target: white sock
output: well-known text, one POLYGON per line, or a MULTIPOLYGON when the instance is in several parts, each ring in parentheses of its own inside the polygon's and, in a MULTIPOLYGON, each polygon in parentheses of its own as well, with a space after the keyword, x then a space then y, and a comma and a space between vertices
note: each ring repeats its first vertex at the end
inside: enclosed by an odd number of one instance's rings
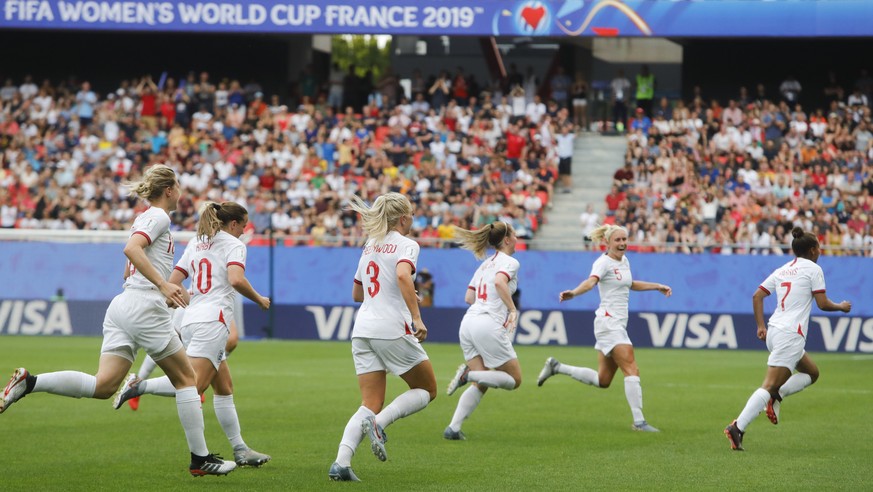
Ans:
POLYGON ((456 432, 461 430, 462 423, 472 414, 479 404, 484 394, 475 386, 471 386, 463 392, 459 399, 458 404, 449 427, 456 432))
POLYGON ((167 376, 162 376, 162 377, 145 380, 140 383, 140 388, 141 394, 151 394, 159 396, 171 397, 177 395, 177 391, 167 376))
POLYGON ((384 429, 397 420, 413 414, 425 408, 428 404, 430 400, 429 393, 423 389, 410 389, 400 395, 379 413, 376 417, 376 423, 384 429))
POLYGON ((38 375, 32 392, 45 392, 53 394, 77 398, 93 398, 96 388, 96 377, 85 373, 74 371, 60 371, 38 375))
POLYGON ((771 397, 770 393, 766 390, 762 388, 758 388, 750 397, 745 407, 737 418, 737 426, 740 431, 745 431, 746 427, 750 424, 765 407, 771 397))
POLYGON ((812 377, 808 374, 799 372, 791 376, 779 389, 779 394, 783 398, 801 391, 812 384, 812 377))
POLYGON ((140 379, 144 380, 148 379, 157 366, 156 362, 148 355, 146 355, 138 371, 137 375, 140 379))
POLYGON ((247 447, 241 436, 240 426, 233 398, 233 395, 214 395, 213 399, 215 414, 233 449, 243 448, 247 447))
POLYGON ((499 388, 509 390, 515 389, 515 380, 508 373, 501 371, 492 371, 487 370, 483 371, 470 371, 467 377, 468 381, 475 382, 483 386, 491 388, 499 388))
POLYGON ((584 367, 577 367, 559 363, 556 369, 556 373, 567 375, 580 382, 600 388, 598 372, 592 369, 584 367))
POLYGON ((209 454, 205 439, 204 433, 205 427, 199 394, 195 386, 191 386, 180 389, 176 391, 176 401, 179 418, 185 433, 190 452, 197 456, 205 456, 209 454))
POLYGON ((342 467, 348 467, 357 447, 363 439, 363 434, 361 426, 361 421, 366 417, 375 415, 372 411, 362 405, 349 420, 344 430, 342 439, 340 443, 336 459, 335 461, 342 467))
POLYGON ((641 385, 639 376, 628 376, 624 378, 626 398, 630 406, 633 418, 635 423, 645 421, 642 410, 643 406, 641 385))

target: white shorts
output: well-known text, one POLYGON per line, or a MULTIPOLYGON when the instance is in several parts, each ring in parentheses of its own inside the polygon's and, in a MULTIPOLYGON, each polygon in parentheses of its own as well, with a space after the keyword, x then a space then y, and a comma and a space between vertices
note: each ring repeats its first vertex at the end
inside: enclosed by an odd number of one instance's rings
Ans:
POLYGON ((626 330, 627 319, 619 320, 613 317, 596 316, 594 322, 594 331, 596 342, 594 347, 606 356, 610 355, 614 347, 621 344, 632 345, 626 330))
POLYGON ((774 367, 785 367, 794 372, 798 363, 805 353, 805 338, 798 333, 786 332, 768 329, 766 341, 767 347, 770 352, 767 364, 774 367))
POLYGON ((220 365, 226 358, 225 350, 229 333, 227 326, 220 322, 215 321, 213 322, 205 322, 191 323, 182 327, 181 332, 182 343, 186 348, 186 352, 189 357, 203 358, 210 360, 217 371, 220 365))
POLYGON ((405 335, 396 339, 352 338, 352 345, 353 358, 357 375, 380 371, 386 371, 399 376, 406 373, 422 362, 428 360, 428 356, 416 338, 412 335, 405 335))
POLYGON ((133 362, 139 348, 143 349, 157 362, 183 348, 173 328, 170 311, 162 294, 158 290, 144 289, 127 289, 112 300, 104 318, 103 327, 103 338, 101 353, 109 353, 123 357, 133 362), (178 347, 166 350, 173 340, 177 340, 178 347))
POLYGON ((507 330, 489 315, 479 315, 469 316, 465 315, 460 325, 459 338, 465 361, 469 361, 477 356, 481 356, 485 366, 490 369, 495 369, 512 360, 517 359, 517 355, 512 346, 507 330))

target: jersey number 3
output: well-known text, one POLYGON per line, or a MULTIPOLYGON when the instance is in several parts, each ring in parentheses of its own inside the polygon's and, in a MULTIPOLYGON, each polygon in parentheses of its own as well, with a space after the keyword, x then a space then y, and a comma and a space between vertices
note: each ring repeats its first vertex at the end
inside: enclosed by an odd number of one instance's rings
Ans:
POLYGON ((371 298, 376 296, 379 292, 381 287, 378 278, 380 270, 378 266, 375 262, 371 261, 367 264, 366 272, 369 276, 370 285, 367 290, 367 291, 371 298))

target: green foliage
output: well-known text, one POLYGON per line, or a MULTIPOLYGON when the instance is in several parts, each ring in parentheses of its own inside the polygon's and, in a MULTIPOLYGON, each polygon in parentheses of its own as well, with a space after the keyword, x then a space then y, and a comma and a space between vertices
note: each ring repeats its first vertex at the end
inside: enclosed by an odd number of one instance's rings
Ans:
MULTIPOLYGON (((573 365, 596 365, 596 353, 591 348, 517 347, 526 380, 518 391, 489 390, 478 409, 464 425, 468 441, 446 441, 441 436, 464 389, 448 398, 443 390, 462 356, 456 344, 425 344, 438 377, 439 397, 426 409, 387 428, 389 461, 380 463, 363 443, 352 463, 362 482, 354 485, 330 483, 327 476, 346 422, 361 403, 348 342, 243 341, 230 359, 243 436, 249 446, 272 455, 274 460, 260 469, 240 469, 225 477, 192 478, 187 474, 188 452, 172 398, 142 397, 139 411, 112 410, 111 401, 79 400, 44 394, 31 394, 0 416, 5 453, 0 473, 3 491, 64 490, 280 490, 517 491, 540 490, 788 490, 869 489, 869 463, 873 452, 869 414, 873 398, 868 376, 873 373, 873 357, 868 355, 812 354, 823 375, 817 384, 783 402, 781 424, 773 427, 763 414, 747 430, 744 453, 730 451, 722 430, 739 412, 764 377, 766 352, 638 349, 647 419, 663 432, 655 434, 633 432, 620 375, 607 390, 588 387, 559 374, 538 388, 535 379, 548 354, 573 365)), ((4 372, 22 364, 34 373, 65 369, 95 371, 100 338, 56 338, 0 336, 4 372)), ((230 457, 231 449, 214 416, 211 392, 203 405, 209 449, 230 457)), ((387 402, 406 389, 401 379, 389 377, 387 402)))
POLYGON ((363 77, 368 70, 372 70, 373 81, 379 80, 383 72, 390 64, 390 49, 391 43, 387 43, 384 47, 380 48, 376 37, 367 35, 338 35, 332 37, 332 60, 338 64, 342 70, 347 71, 353 63, 356 67, 356 74, 363 77))

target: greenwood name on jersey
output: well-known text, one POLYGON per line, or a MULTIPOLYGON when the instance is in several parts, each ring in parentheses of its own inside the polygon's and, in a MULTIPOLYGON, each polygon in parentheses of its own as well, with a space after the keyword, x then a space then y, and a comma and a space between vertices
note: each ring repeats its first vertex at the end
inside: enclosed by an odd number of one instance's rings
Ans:
POLYGON ((381 339, 393 339, 412 333, 412 316, 402 296, 397 279, 396 269, 399 263, 405 262, 410 264, 415 273, 420 249, 418 243, 395 231, 390 231, 379 244, 373 239, 368 240, 363 249, 354 279, 355 283, 361 284, 364 292, 364 300, 358 311, 353 330, 353 336, 357 337, 381 339))

